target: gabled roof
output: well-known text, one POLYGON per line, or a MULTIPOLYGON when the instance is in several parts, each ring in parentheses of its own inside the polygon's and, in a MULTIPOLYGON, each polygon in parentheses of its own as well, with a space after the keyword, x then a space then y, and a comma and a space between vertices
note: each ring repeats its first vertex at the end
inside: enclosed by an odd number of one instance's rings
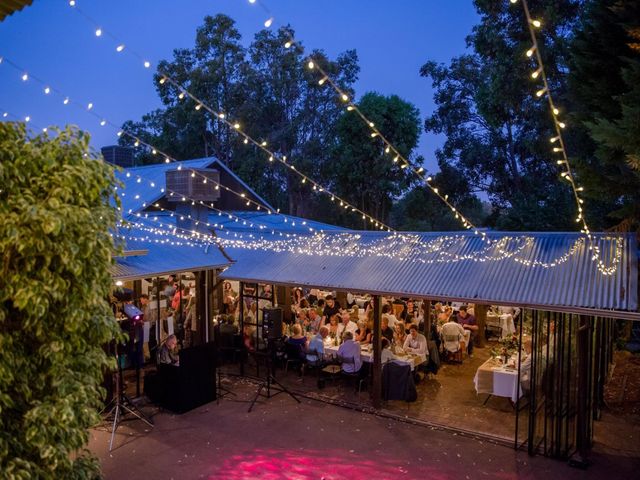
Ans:
POLYGON ((615 272, 611 275, 604 275, 599 271, 583 236, 577 233, 487 233, 491 239, 503 241, 489 250, 479 237, 469 232, 435 233, 354 232, 334 232, 287 239, 267 238, 268 242, 236 243, 231 239, 223 242, 224 250, 236 262, 221 275, 225 278, 254 282, 323 287, 340 290, 496 304, 508 304, 558 310, 590 309, 615 316, 620 312, 638 312, 638 268, 637 245, 633 235, 619 235, 599 234, 595 236, 608 265, 618 246, 620 255, 615 272))
POLYGON ((116 177, 123 183, 124 187, 119 189, 122 211, 125 216, 143 210, 144 204, 148 205, 157 201, 165 196, 161 190, 165 185, 165 176, 167 171, 174 170, 180 165, 184 169, 195 168, 215 168, 224 171, 240 184, 249 193, 258 201, 270 209, 275 210, 267 201, 260 196, 247 184, 234 173, 223 163, 214 157, 205 157, 207 158, 196 159, 178 162, 162 163, 124 169, 116 173, 116 177))

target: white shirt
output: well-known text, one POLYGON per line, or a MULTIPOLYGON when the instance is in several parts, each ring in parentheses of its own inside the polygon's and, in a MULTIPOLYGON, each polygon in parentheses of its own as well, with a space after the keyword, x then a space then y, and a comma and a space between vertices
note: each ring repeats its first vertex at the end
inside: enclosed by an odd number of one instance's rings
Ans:
POLYGON ((390 348, 383 348, 381 354, 381 364, 383 365, 389 362, 393 362, 396 358, 395 354, 392 352, 390 348))
POLYGON ((406 352, 412 353, 420 355, 427 355, 427 341, 425 336, 418 333, 414 340, 413 335, 409 334, 406 338, 402 349, 406 352))
POLYGON ((343 363, 342 366, 343 371, 349 373, 354 373, 359 371, 362 366, 361 353, 361 349, 360 344, 352 340, 347 340, 339 347, 338 351, 338 355, 345 358, 353 358, 354 363, 343 363))
POLYGON ((388 324, 390 328, 394 329, 395 326, 398 321, 395 315, 393 314, 386 314, 382 317, 385 318, 385 316, 388 320, 388 324))
POLYGON ((342 339, 344 335, 344 333, 349 332, 353 334, 355 338, 358 327, 356 323, 350 320, 346 325, 342 322, 338 325, 337 333, 338 337, 338 338, 342 339))

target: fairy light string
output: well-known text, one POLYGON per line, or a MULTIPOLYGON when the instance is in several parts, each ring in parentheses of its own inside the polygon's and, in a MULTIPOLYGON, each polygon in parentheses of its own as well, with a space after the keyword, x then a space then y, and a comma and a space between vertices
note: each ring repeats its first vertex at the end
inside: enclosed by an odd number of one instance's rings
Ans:
MULTIPOLYGON (((390 226, 353 205, 345 199, 337 195, 321 184, 299 170, 285 157, 278 154, 269 149, 266 141, 259 141, 249 135, 238 121, 231 121, 228 112, 220 112, 212 108, 173 78, 169 73, 157 69, 161 78, 160 83, 169 82, 179 91, 178 100, 183 100, 186 96, 193 100, 197 111, 203 110, 212 114, 213 118, 224 123, 234 132, 244 139, 244 143, 251 143, 266 154, 269 162, 277 161, 299 176, 302 183, 311 185, 316 192, 329 196, 331 200, 344 209, 360 216, 376 229, 394 231, 390 226)), ((95 28, 96 37, 108 36, 117 45, 116 50, 119 54, 124 51, 133 55, 143 64, 144 68, 150 68, 152 64, 148 59, 129 47, 113 34, 104 29, 101 25, 79 8, 75 2, 69 5, 95 28)))
MULTIPOLYGON (((378 139, 382 141, 384 152, 389 155, 393 163, 412 171, 429 190, 441 200, 451 212, 455 219, 459 221, 464 228, 470 230, 487 242, 491 241, 484 231, 480 230, 449 201, 447 194, 443 194, 433 183, 433 178, 426 174, 424 167, 415 165, 392 144, 376 126, 360 109, 347 92, 341 88, 338 84, 322 67, 320 63, 311 55, 307 55, 303 60, 309 70, 316 71, 320 74, 318 82, 320 86, 327 84, 333 88, 337 94, 338 101, 346 106, 347 111, 356 113, 359 117, 370 130, 370 136, 374 141, 378 139)), ((268 28, 274 23, 274 16, 264 2, 256 0, 249 0, 249 3, 259 5, 265 12, 268 18, 264 26, 268 28)), ((288 49, 296 46, 303 54, 305 50, 299 41, 290 35, 284 46, 288 49)))
MULTIPOLYGON (((566 150, 562 131, 566 128, 566 123, 559 118, 561 111, 554 101, 541 54, 536 31, 542 28, 543 22, 539 19, 531 16, 527 0, 521 0, 522 6, 531 40, 531 46, 525 53, 526 58, 535 59, 535 69, 531 75, 532 80, 542 80, 542 88, 535 93, 538 98, 546 97, 556 135, 550 138, 553 153, 559 153, 562 157, 555 162, 562 168, 561 176, 571 187, 578 214, 575 221, 581 224, 581 233, 585 234, 588 240, 588 249, 593 252, 591 259, 596 262, 602 274, 611 275, 616 270, 621 258, 617 253, 619 244, 623 242, 616 236, 616 249, 613 255, 609 255, 613 265, 609 266, 603 259, 604 255, 599 246, 594 240, 584 214, 584 200, 579 193, 584 191, 584 187, 578 185, 572 170, 566 150)), ((519 0, 510 0, 510 3, 515 4, 519 0)))
MULTIPOLYGON (((309 234, 285 233, 274 230, 261 231, 259 236, 223 229, 223 225, 207 223, 207 227, 220 229, 226 237, 197 230, 189 230, 172 224, 153 212, 134 212, 132 221, 123 220, 122 225, 131 225, 137 228, 146 228, 150 232, 161 235, 172 235, 191 242, 202 241, 215 244, 222 248, 238 248, 263 251, 300 253, 315 256, 319 255, 330 256, 382 257, 423 264, 450 263, 463 261, 488 262, 510 260, 528 267, 552 268, 562 265, 582 250, 585 244, 584 237, 578 238, 564 254, 547 261, 529 258, 526 254, 534 248, 535 238, 529 235, 511 236, 503 236, 484 243, 484 247, 469 253, 457 253, 470 240, 464 235, 440 235, 433 239, 423 240, 420 235, 394 232, 389 235, 384 234, 374 241, 367 244, 360 242, 362 235, 357 232, 330 233, 317 231, 309 234), (156 222, 159 227, 150 227, 143 222, 156 222), (280 239, 266 239, 264 235, 280 236, 280 239)), ((619 262, 623 248, 619 241, 616 246, 615 257, 619 262)), ((180 215, 156 205, 160 211, 172 217, 180 215)), ((218 210, 218 215, 233 218, 231 214, 218 210)), ((615 273, 616 268, 609 268, 607 275, 615 273)), ((175 241, 171 245, 179 245, 175 241)), ((13 117, 21 118, 4 112, 13 117)), ((236 222, 242 219, 236 218, 236 222)))

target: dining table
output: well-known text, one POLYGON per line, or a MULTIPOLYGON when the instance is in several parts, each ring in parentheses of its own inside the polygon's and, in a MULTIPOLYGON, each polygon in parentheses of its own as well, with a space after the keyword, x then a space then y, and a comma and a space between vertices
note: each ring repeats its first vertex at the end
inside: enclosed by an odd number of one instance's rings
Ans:
POLYGON ((506 313, 502 314, 497 314, 493 312, 487 312, 486 319, 486 325, 495 326, 501 328, 501 338, 504 338, 512 334, 516 331, 512 313, 511 314, 506 313))
MULTIPOLYGON (((427 355, 419 355, 405 352, 398 348, 394 354, 393 362, 402 365, 409 365, 413 371, 418 366, 427 361, 427 355)), ((361 345, 361 358, 363 362, 369 363, 373 363, 373 349, 371 344, 364 345, 361 345)), ((337 357, 338 355, 339 346, 332 344, 325 344, 325 354, 332 357, 337 357)))
POLYGON ((518 380, 518 373, 517 368, 508 364, 505 366, 499 358, 491 357, 477 369, 474 379, 474 383, 477 394, 489 394, 487 400, 492 396, 507 397, 514 403, 522 396, 523 392, 518 380))

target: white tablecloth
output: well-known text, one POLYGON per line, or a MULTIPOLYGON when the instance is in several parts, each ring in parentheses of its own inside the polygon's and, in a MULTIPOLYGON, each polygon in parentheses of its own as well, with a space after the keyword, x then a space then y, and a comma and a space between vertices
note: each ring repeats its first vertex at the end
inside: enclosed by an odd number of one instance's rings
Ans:
POLYGON ((522 390, 518 382, 518 373, 516 369, 507 369, 502 366, 494 366, 495 360, 491 358, 478 368, 474 380, 475 389, 478 394, 487 394, 509 398, 515 403, 522 394, 522 390), (479 385, 478 376, 478 372, 482 369, 486 370, 490 369, 493 374, 492 389, 484 388, 479 385))
POLYGON ((513 319, 513 315, 509 314, 504 314, 496 315, 488 311, 487 316, 487 325, 493 325, 501 327, 501 337, 504 338, 511 334, 515 333, 515 327, 513 319))
MULTIPOLYGON (((427 361, 426 355, 397 355, 393 362, 403 365, 409 365, 413 371, 416 365, 419 365, 427 361)), ((363 362, 372 363, 373 361, 373 351, 368 349, 363 349, 361 352, 361 358, 363 362)), ((337 356, 339 347, 332 345, 329 346, 325 345, 325 354, 337 356)))

